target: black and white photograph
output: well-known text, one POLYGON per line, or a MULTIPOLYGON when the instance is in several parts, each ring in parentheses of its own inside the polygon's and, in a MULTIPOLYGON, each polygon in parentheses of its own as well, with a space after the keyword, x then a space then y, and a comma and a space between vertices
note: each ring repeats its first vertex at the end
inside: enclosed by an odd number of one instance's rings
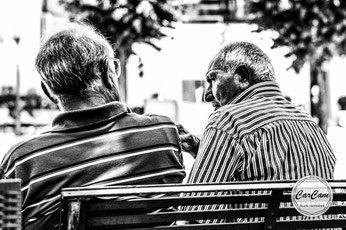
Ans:
POLYGON ((34 0, 1 0, 0 6, 0 229, 29 230, 188 229, 346 229, 346 222, 346 128, 346 24, 346 1, 340 0, 34 0))

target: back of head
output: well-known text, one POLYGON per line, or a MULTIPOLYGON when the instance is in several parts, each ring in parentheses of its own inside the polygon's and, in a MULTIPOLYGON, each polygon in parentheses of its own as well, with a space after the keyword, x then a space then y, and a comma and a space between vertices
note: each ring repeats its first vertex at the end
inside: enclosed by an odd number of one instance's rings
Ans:
POLYGON ((91 87, 95 87, 95 83, 100 82, 105 70, 106 62, 114 57, 113 51, 111 46, 104 37, 100 34, 91 26, 81 23, 74 22, 62 25, 58 27, 43 40, 39 52, 37 56, 35 65, 43 80, 53 93, 57 95, 82 95, 84 91, 91 87))
POLYGON ((253 44, 248 42, 234 42, 229 44, 222 48, 218 54, 218 60, 226 72, 233 72, 237 71, 238 67, 243 66, 249 69, 252 73, 253 78, 251 83, 253 84, 264 81, 275 80, 275 76, 274 69, 269 58, 260 48, 253 44))

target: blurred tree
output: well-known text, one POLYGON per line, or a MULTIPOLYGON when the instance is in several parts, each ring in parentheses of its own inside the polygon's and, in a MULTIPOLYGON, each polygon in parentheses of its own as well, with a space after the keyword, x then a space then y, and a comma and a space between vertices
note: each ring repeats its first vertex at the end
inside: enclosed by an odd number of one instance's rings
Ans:
MULTIPOLYGON (((135 54, 131 46, 135 43, 142 42, 148 44, 157 50, 161 50, 154 41, 168 36, 161 30, 164 28, 173 28, 173 22, 176 21, 176 12, 177 8, 171 4, 169 0, 95 0, 91 1, 75 0, 59 0, 71 15, 71 19, 87 20, 100 30, 102 34, 108 38, 116 52, 116 56, 120 59, 122 72, 119 81, 121 97, 124 102, 127 98, 126 91, 126 67, 127 61, 131 54, 135 54)), ((139 66, 140 70, 139 76, 143 77, 141 58, 139 66)))
POLYGON ((254 16, 252 22, 258 24, 259 28, 256 32, 264 30, 273 30, 278 32, 279 36, 274 39, 273 48, 284 46, 289 47, 289 52, 284 56, 294 58, 291 67, 298 73, 305 63, 310 63, 311 75, 311 87, 313 93, 311 103, 311 110, 312 116, 317 117, 320 126, 326 133, 328 125, 327 84, 326 86, 327 70, 324 66, 335 55, 344 55, 346 50, 346 1, 338 0, 311 0, 307 1, 301 0, 255 0, 249 2, 249 7, 250 13, 254 16))
POLYGON ((0 92, 0 107, 8 108, 9 112, 9 114, 12 118, 16 119, 22 111, 26 111, 29 115, 34 116, 34 110, 42 108, 47 109, 57 109, 57 105, 50 103, 49 106, 43 104, 43 100, 42 97, 33 90, 29 90, 26 95, 20 95, 17 99, 17 95, 16 92, 0 92))

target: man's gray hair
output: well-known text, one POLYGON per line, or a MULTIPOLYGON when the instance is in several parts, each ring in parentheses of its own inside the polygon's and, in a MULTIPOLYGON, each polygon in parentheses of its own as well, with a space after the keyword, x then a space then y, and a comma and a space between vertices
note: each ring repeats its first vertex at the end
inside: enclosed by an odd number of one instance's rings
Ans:
POLYGON ((274 69, 269 58, 260 48, 253 44, 248 42, 233 42, 223 47, 219 53, 219 57, 225 71, 230 72, 234 72, 238 67, 243 65, 251 69, 253 73, 253 83, 270 80, 275 80, 275 74, 274 69))
POLYGON ((100 82, 105 66, 107 67, 109 61, 113 61, 114 55, 111 45, 107 41, 94 27, 80 22, 62 24, 57 27, 43 39, 36 60, 35 65, 43 80, 55 94, 65 95, 68 94, 81 94, 96 82, 100 82))

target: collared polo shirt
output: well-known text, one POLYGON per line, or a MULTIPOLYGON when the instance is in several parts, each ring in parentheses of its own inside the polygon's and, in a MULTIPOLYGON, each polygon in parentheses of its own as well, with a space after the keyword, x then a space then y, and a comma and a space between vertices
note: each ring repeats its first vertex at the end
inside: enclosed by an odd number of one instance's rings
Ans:
POLYGON ((21 178, 22 182, 23 204, 22 204, 23 222, 25 229, 51 229, 58 228, 60 196, 61 188, 77 186, 104 186, 134 184, 148 184, 181 183, 185 175, 177 129, 174 123, 167 117, 155 115, 140 115, 133 113, 125 104, 118 102, 113 102, 97 107, 88 109, 71 111, 62 113, 54 119, 51 130, 36 137, 18 144, 11 149, 5 156, 1 165, 1 170, 4 178, 21 178))

